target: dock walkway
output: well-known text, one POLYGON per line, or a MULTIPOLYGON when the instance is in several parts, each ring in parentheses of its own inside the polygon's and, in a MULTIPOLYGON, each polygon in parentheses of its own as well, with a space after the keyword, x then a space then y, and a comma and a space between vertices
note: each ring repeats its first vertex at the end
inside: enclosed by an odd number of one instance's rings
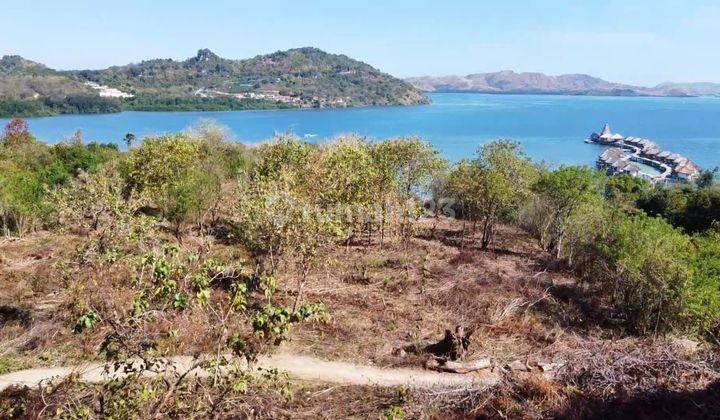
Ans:
POLYGON ((633 137, 625 137, 617 133, 613 134, 610 129, 609 124, 606 123, 601 133, 593 133, 586 142, 593 143, 622 150, 623 151, 610 152, 611 148, 605 151, 599 156, 597 163, 598 169, 605 169, 610 174, 628 174, 645 178, 654 183, 661 182, 686 182, 695 179, 700 172, 700 168, 688 158, 671 152, 663 151, 652 141, 645 139, 633 137), (650 166, 662 172, 658 175, 652 175, 641 171, 640 166, 628 163, 633 162, 650 166))

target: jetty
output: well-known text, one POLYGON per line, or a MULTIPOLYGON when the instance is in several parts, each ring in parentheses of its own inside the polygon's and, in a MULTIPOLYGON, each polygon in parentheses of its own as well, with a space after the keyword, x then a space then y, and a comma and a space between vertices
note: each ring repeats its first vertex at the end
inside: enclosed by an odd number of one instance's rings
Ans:
POLYGON ((606 123, 600 133, 592 133, 587 142, 601 145, 607 147, 599 156, 596 162, 597 168, 605 171, 610 175, 628 174, 634 176, 642 177, 654 183, 662 182, 669 183, 690 182, 696 179, 700 172, 700 167, 688 158, 668 151, 664 151, 653 141, 642 138, 630 136, 626 137, 611 131, 609 123, 606 123), (652 167, 660 174, 651 174, 652 170, 644 170, 643 167, 652 167))

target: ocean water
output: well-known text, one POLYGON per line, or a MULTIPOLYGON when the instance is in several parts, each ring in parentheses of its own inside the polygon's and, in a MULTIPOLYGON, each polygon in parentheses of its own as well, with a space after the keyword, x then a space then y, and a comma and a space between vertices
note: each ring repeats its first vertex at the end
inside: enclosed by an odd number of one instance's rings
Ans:
POLYGON ((354 133, 376 139, 409 135, 421 136, 435 145, 450 161, 472 156, 481 144, 500 138, 518 140, 530 156, 553 165, 592 165, 601 150, 599 146, 583 143, 591 132, 600 130, 605 122, 609 122, 614 132, 652 139, 665 149, 688 156, 704 168, 720 166, 720 98, 644 98, 525 95, 495 95, 460 93, 431 94, 432 104, 406 107, 377 107, 342 109, 207 112, 127 112, 103 115, 68 115, 28 120, 32 133, 51 144, 70 138, 77 129, 82 130, 85 140, 121 143, 125 132, 132 132, 141 137, 184 130, 204 119, 210 119, 227 126, 235 140, 251 143, 267 140, 277 132, 289 131, 313 141, 325 141, 341 134, 354 133))

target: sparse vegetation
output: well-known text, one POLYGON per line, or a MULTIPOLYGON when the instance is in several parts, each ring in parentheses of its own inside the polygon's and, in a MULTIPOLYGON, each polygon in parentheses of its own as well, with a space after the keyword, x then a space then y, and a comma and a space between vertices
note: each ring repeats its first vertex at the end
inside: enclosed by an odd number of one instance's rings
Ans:
POLYGON ((591 169, 567 167, 549 171, 530 162, 515 143, 499 140, 481 148, 476 159, 448 165, 433 147, 416 137, 374 142, 348 135, 325 144, 312 144, 284 135, 253 149, 227 141, 224 129, 207 122, 186 132, 136 141, 128 135, 128 151, 98 144, 84 144, 79 132, 72 141, 53 146, 42 144, 17 120, 5 129, 0 150, 0 227, 0 285, 6 292, 0 300, 0 371, 86 360, 108 361, 133 373, 103 384, 84 384, 76 377, 34 389, 13 388, 0 392, 0 409, 4 416, 110 417, 291 416, 302 409, 311 416, 365 416, 392 418, 447 415, 502 417, 570 417, 623 413, 628 404, 654 414, 669 405, 646 403, 673 393, 699 399, 720 380, 717 348, 720 331, 720 235, 713 207, 715 186, 658 187, 632 178, 609 178, 591 169), (257 374, 245 367, 280 347, 297 353, 383 366, 436 366, 488 358, 499 384, 491 388, 443 393, 433 390, 300 386, 272 369, 257 374), (160 366, 164 357, 189 355, 190 366, 208 374, 197 376, 160 366), (449 200, 454 205, 423 214, 423 202, 449 200))

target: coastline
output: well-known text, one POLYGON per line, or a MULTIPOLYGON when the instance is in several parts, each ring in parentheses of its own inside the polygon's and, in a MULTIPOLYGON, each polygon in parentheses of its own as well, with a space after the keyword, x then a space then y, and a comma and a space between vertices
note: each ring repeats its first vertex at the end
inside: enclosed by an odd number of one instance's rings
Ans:
POLYGON ((556 91, 496 91, 474 90, 436 90, 434 91, 422 91, 426 94, 441 94, 445 93, 454 94, 475 94, 498 95, 536 95, 582 97, 605 97, 628 98, 720 98, 720 96, 714 95, 662 95, 640 94, 619 94, 596 92, 578 92, 556 91))
POLYGON ((292 132, 302 136, 308 133, 319 135, 311 141, 325 140, 352 133, 366 138, 379 139, 407 136, 418 136, 436 144, 451 161, 473 156, 478 146, 498 138, 512 139, 521 142, 524 150, 535 159, 558 165, 594 165, 598 153, 582 142, 599 121, 611 120, 620 132, 639 133, 656 140, 662 146, 691 158, 703 167, 713 167, 720 164, 720 121, 714 118, 720 111, 720 100, 714 98, 598 97, 580 96, 459 94, 430 94, 432 105, 412 106, 373 106, 346 108, 296 108, 292 109, 207 112, 126 111, 121 113, 94 115, 73 114, 29 119, 30 128, 37 137, 51 144, 68 139, 80 128, 87 141, 119 142, 128 131, 140 137, 182 131, 204 119, 211 119, 227 127, 235 139, 252 143, 266 140, 278 132, 292 132), (700 127, 695 124, 698 118, 708 122, 700 127))

